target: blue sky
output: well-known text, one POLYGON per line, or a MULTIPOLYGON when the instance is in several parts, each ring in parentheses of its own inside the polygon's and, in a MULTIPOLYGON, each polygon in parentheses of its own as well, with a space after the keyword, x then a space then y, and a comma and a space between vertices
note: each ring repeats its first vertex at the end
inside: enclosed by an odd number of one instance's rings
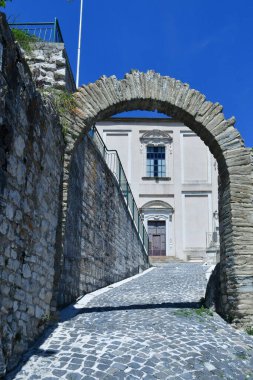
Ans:
MULTIPOLYGON (((241 133, 247 146, 253 146, 253 124, 252 119, 253 103, 253 0, 247 0, 145 0, 84 0, 84 21, 80 79, 81 84, 94 81, 104 74, 108 76, 114 74, 120 79, 132 68, 143 71, 153 69, 162 74, 171 76, 188 83, 194 88, 205 94, 209 101, 220 102, 224 107, 224 113, 227 118, 234 115, 237 121, 236 126, 241 133)), ((18 22, 29 21, 53 21, 55 16, 59 19, 70 60, 75 73, 77 46, 80 0, 14 0, 6 6, 6 12, 10 20, 18 22)))

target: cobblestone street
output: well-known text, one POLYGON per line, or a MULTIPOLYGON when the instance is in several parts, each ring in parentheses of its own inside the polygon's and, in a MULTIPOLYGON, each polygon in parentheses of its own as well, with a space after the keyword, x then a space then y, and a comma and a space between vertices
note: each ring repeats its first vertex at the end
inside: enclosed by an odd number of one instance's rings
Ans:
POLYGON ((92 298, 82 308, 82 300, 76 315, 71 317, 74 307, 63 314, 63 321, 48 331, 48 336, 41 345, 31 349, 24 360, 23 366, 15 373, 7 375, 7 380, 15 379, 20 380, 40 380, 66 379, 70 380, 95 379, 206 379, 253 379, 253 337, 236 330, 223 321, 218 315, 199 309, 199 300, 204 296, 206 283, 205 276, 206 267, 199 264, 181 263, 169 263, 155 268, 117 287, 112 287, 92 298))

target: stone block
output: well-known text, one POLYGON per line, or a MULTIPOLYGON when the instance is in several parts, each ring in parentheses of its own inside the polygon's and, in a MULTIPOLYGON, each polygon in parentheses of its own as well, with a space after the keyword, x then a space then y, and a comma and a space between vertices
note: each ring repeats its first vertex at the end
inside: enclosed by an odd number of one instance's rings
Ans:
POLYGON ((25 142, 22 136, 20 134, 14 141, 14 145, 15 151, 18 157, 22 157, 23 156, 23 152, 25 147, 25 142))
POLYGON ((1 221, 0 224, 0 233, 4 235, 6 235, 8 232, 8 223, 4 221, 1 221))
POLYGON ((14 205, 8 204, 7 203, 6 210, 6 216, 9 220, 13 220, 14 215, 15 211, 14 207, 12 206, 14 205))
POLYGON ((29 264, 24 264, 22 269, 23 277, 26 278, 30 278, 31 276, 31 270, 29 264))
POLYGON ((63 69, 57 69, 54 74, 54 78, 57 80, 65 80, 66 72, 65 68, 61 68, 63 69))

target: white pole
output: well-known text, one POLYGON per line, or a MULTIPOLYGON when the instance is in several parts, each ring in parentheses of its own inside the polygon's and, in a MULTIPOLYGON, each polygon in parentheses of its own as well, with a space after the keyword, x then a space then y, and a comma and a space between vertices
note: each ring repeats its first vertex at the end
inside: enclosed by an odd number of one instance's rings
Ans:
POLYGON ((79 86, 79 82, 80 68, 80 64, 81 46, 81 40, 82 28, 83 10, 83 0, 81 0, 80 9, 80 14, 79 31, 78 45, 77 58, 77 63, 76 80, 76 85, 77 89, 79 86))

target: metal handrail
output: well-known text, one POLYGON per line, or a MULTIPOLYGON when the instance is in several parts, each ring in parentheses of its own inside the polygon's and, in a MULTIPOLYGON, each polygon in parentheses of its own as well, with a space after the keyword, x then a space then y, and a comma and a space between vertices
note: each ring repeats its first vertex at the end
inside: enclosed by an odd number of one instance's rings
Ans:
MULTIPOLYGON (((37 38, 32 42, 41 42, 43 41, 49 43, 64 43, 64 41, 59 22, 57 18, 55 18, 54 22, 37 22, 15 23, 10 23, 9 25, 11 29, 16 29, 21 30, 37 38)), ((75 91, 76 89, 75 81, 73 73, 69 60, 68 55, 65 49, 66 68, 67 68, 70 78, 72 89, 70 90, 75 91)))
POLYGON ((219 233, 216 231, 208 232, 210 231, 206 232, 206 248, 207 248, 212 244, 219 244, 220 240, 219 233))
POLYGON ((58 20, 56 17, 54 22, 37 22, 15 23, 10 23, 9 25, 11 29, 17 29, 22 30, 38 38, 38 43, 41 39, 41 41, 57 43, 62 43, 64 42, 62 34, 58 20))
POLYGON ((74 76, 71 66, 66 50, 65 48, 65 53, 66 67, 68 72, 70 76, 70 80, 72 84, 72 91, 75 92, 76 90, 76 85, 74 76))
POLYGON ((97 147, 99 151, 106 163, 108 167, 116 179, 118 183, 126 204, 134 225, 138 233, 140 239, 143 245, 145 251, 148 255, 149 241, 148 234, 144 225, 142 219, 141 215, 137 206, 129 184, 119 156, 117 150, 108 150, 103 140, 98 131, 94 125, 88 134, 97 147))

